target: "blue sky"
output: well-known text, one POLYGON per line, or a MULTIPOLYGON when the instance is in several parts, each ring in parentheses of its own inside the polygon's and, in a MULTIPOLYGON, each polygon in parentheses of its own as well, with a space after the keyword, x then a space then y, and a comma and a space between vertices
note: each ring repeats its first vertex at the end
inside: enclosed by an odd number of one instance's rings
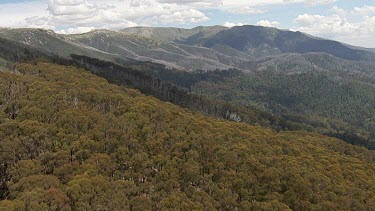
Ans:
POLYGON ((122 28, 136 26, 168 26, 190 28, 197 26, 220 25, 231 26, 248 24, 302 31, 313 35, 361 46, 375 48, 375 0, 363 0, 0 0, 0 27, 27 27, 52 29, 59 33, 79 33, 102 28, 117 30, 122 28))

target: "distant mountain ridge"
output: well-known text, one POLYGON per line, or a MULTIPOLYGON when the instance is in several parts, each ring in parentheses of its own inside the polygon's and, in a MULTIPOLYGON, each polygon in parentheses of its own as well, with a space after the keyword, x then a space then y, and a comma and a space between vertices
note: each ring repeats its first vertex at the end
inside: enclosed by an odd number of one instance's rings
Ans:
POLYGON ((157 40, 162 41, 176 41, 185 39, 193 36, 197 36, 208 37, 213 35, 221 31, 229 29, 228 27, 220 26, 209 26, 207 27, 201 26, 190 29, 177 28, 169 27, 136 27, 126 28, 119 31, 129 35, 134 35, 143 36, 148 38, 157 40))
POLYGON ((228 46, 238 50, 247 52, 256 49, 273 49, 282 53, 301 53, 318 52, 327 53, 340 58, 361 61, 370 61, 375 58, 373 53, 361 50, 355 50, 347 47, 339 42, 317 38, 298 32, 289 31, 257 26, 243 26, 241 27, 235 27, 218 33, 208 39, 203 41, 202 45, 209 48, 215 45, 220 44, 228 46))
POLYGON ((182 44, 212 48, 215 46, 222 45, 251 55, 256 49, 266 51, 264 56, 286 53, 301 53, 318 52, 327 53, 343 59, 371 61, 375 58, 371 49, 359 48, 350 48, 345 44, 335 41, 315 37, 299 32, 259 26, 246 25, 244 26, 237 26, 230 28, 217 26, 207 27, 197 27, 189 30, 174 28, 152 28, 144 27, 130 28, 122 30, 123 33, 145 36, 146 33, 149 38, 160 40, 164 40, 177 42, 182 44), (176 37, 177 31, 181 33, 176 37))
POLYGON ((221 26, 210 26, 208 27, 198 27, 191 29, 141 27, 127 28, 119 31, 101 30, 95 30, 87 33, 74 35, 64 35, 56 34, 52 31, 36 29, 0 29, 0 37, 23 43, 50 53, 66 57, 70 54, 77 54, 110 61, 134 59, 140 61, 149 61, 165 65, 172 68, 191 71, 200 69, 204 70, 227 69, 253 70, 255 62, 261 59, 292 53, 302 54, 307 53, 326 53, 339 58, 356 61, 375 61, 375 53, 363 48, 354 48, 339 42, 312 37, 303 33, 258 26, 241 26, 229 28, 221 26))

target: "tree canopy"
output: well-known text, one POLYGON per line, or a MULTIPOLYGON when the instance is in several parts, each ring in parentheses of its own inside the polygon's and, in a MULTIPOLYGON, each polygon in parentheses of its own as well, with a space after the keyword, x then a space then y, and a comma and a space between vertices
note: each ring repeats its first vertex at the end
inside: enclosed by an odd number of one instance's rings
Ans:
MULTIPOLYGON (((0 202, 0 210, 234 210, 371 210, 375 205, 375 155, 373 151, 348 144, 340 140, 315 133, 296 131, 277 131, 267 128, 206 117, 188 110, 143 94, 136 90, 112 84, 82 69, 46 63, 16 65, 17 72, 0 72, 0 137, 0 151, 16 151, 16 163, 8 165, 1 175, 5 182, 7 191, 0 202)), ((0 153, 0 161, 11 161, 13 154, 0 153)))

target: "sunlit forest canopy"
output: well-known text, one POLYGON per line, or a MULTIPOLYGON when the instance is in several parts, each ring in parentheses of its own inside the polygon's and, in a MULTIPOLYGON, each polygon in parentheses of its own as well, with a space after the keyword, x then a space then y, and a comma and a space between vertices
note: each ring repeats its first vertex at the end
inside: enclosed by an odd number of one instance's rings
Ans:
MULTIPOLYGON (((177 209, 184 210, 307 210, 311 209, 348 210, 371 210, 375 203, 375 153, 346 143, 341 140, 307 132, 277 132, 271 129, 207 117, 142 94, 137 90, 109 84, 106 80, 93 75, 87 71, 73 67, 40 62, 36 64, 18 64, 16 72, 0 71, 1 110, 0 125, 0 151, 16 151, 15 165, 9 162, 2 172, 1 191, 0 209, 7 210, 159 210, 177 209)), ((1 160, 13 161, 13 153, 0 153, 1 160)))

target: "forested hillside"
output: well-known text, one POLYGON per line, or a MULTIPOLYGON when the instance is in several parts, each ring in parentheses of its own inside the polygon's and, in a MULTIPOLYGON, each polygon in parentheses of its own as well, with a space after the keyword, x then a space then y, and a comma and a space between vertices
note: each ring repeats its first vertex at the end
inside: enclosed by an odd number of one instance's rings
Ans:
POLYGON ((293 120, 288 120, 253 106, 246 105, 240 106, 226 101, 213 99, 190 93, 193 85, 203 80, 212 81, 222 81, 228 78, 239 76, 241 72, 236 70, 220 71, 199 71, 190 73, 166 68, 165 66, 148 62, 126 61, 118 61, 121 65, 84 56, 76 55, 70 55, 70 60, 56 55, 49 55, 23 44, 12 41, 0 39, 0 55, 5 59, 0 64, 0 68, 17 71, 16 64, 20 62, 27 62, 48 61, 68 66, 74 66, 84 68, 93 73, 108 80, 112 83, 123 85, 141 90, 142 92, 156 97, 164 101, 170 102, 203 114, 229 120, 268 127, 277 130, 302 130, 315 131, 321 128, 308 122, 299 123, 293 120))
POLYGON ((340 140, 308 132, 276 132, 269 129, 205 117, 174 105, 146 96, 135 90, 114 85, 82 69, 45 63, 16 65, 17 72, 0 71, 0 103, 1 107, 0 124, 0 160, 7 161, 7 165, 0 165, 2 200, 0 206, 1 210, 166 210, 291 210, 371 210, 375 205, 375 152, 347 144, 340 140))
POLYGON ((373 76, 374 65, 367 63, 358 63, 354 64, 334 58, 328 59, 324 55, 314 54, 296 55, 286 59, 280 58, 264 62, 258 67, 258 71, 246 73, 219 81, 202 81, 192 85, 193 93, 217 99, 221 99, 240 104, 250 104, 256 107, 268 110, 287 119, 304 122, 314 121, 323 128, 328 128, 328 134, 336 133, 340 137, 351 143, 362 145, 375 150, 375 136, 374 132, 375 126, 374 87, 375 81, 373 76), (361 136, 359 137, 351 136, 354 134, 361 136))

